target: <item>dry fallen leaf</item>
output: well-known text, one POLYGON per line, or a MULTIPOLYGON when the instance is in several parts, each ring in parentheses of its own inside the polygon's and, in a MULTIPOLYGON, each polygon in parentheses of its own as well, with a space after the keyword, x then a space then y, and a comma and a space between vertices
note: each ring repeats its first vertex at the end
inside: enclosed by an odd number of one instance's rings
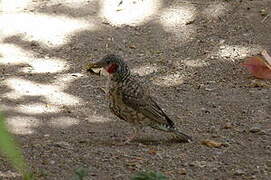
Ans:
POLYGON ((129 48, 132 49, 136 49, 136 46, 134 45, 129 45, 129 48))
POLYGON ((223 128, 225 129, 229 129, 233 128, 233 126, 230 122, 226 122, 228 123, 225 123, 223 128))
POLYGON ((240 64, 242 65, 248 69, 252 74, 254 76, 261 79, 271 79, 271 58, 265 50, 262 52, 262 56, 255 56, 247 58, 244 63, 240 64))
POLYGON ((223 146, 223 143, 218 142, 211 140, 204 140, 200 143, 209 147, 213 147, 218 148, 223 146))

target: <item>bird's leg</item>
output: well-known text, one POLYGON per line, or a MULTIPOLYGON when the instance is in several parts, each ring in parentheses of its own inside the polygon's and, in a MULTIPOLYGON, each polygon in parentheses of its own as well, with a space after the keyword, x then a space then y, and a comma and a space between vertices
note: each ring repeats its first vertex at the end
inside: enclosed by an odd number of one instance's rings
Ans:
POLYGON ((140 128, 138 127, 133 127, 133 131, 132 129, 133 133, 129 136, 128 137, 123 143, 123 145, 128 144, 138 136, 140 128))
POLYGON ((131 131, 133 131, 131 135, 129 136, 128 137, 125 142, 128 143, 135 139, 137 136, 139 132, 139 128, 137 127, 133 127, 133 130, 131 131))

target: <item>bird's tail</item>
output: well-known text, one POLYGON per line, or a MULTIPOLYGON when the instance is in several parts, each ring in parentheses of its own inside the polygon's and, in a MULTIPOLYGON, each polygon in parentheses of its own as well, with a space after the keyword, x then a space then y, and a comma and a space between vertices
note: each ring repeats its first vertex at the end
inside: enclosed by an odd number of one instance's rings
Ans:
POLYGON ((172 133, 174 136, 175 137, 179 139, 181 141, 186 142, 190 142, 192 141, 192 137, 188 135, 187 135, 179 130, 174 126, 164 125, 166 124, 161 125, 161 124, 157 126, 157 123, 156 126, 151 126, 155 129, 161 130, 167 132, 172 133))
POLYGON ((187 142, 191 142, 192 141, 192 137, 186 134, 175 128, 171 128, 170 130, 174 135, 176 137, 182 141, 187 142))

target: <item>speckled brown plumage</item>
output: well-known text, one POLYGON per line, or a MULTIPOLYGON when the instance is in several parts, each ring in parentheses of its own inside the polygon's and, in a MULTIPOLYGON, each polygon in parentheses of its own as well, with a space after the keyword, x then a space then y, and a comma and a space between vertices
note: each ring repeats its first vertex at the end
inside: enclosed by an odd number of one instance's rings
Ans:
POLYGON ((121 57, 114 55, 107 55, 99 61, 91 65, 92 68, 99 67, 103 67, 109 74, 108 87, 109 106, 111 111, 117 116, 121 119, 133 124, 137 131, 141 128, 147 126, 151 127, 155 129, 164 131, 172 133, 182 141, 188 141, 192 138, 176 129, 174 123, 164 112, 154 100, 150 94, 147 88, 143 87, 136 77, 131 74, 129 68, 125 62, 123 61, 121 57))

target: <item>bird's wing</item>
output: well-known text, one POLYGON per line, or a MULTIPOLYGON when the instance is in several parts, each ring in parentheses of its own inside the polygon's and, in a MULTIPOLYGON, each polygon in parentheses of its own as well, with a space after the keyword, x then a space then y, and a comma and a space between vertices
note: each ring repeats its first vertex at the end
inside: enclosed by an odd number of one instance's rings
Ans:
POLYGON ((132 81, 132 82, 129 87, 125 88, 122 93, 123 101, 127 106, 131 107, 137 111, 142 113, 147 117, 152 120, 162 124, 168 125, 170 127, 174 127, 174 123, 173 122, 164 112, 150 95, 148 89, 147 89, 143 87, 136 81, 132 81))

